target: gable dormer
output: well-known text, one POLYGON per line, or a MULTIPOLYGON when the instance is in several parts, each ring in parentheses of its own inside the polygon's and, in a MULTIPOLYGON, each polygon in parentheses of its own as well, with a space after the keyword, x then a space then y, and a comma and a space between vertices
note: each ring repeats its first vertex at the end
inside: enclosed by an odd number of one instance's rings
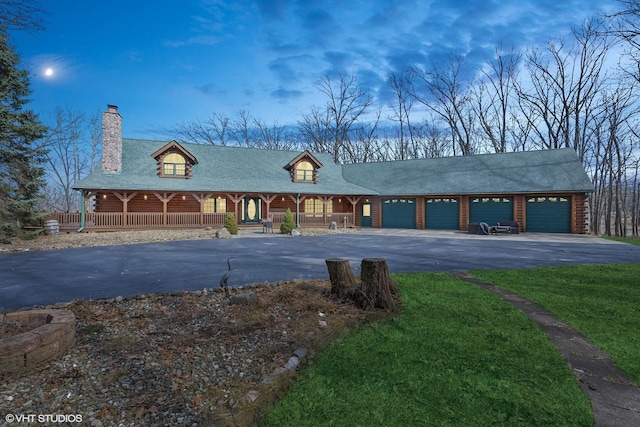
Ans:
POLYGON ((317 160, 311 153, 306 150, 297 156, 284 167, 290 174, 293 182, 306 183, 318 183, 318 170, 322 167, 322 163, 317 160))
POLYGON ((166 178, 178 178, 189 179, 192 175, 192 167, 198 163, 196 158, 178 143, 174 140, 158 150, 151 155, 157 162, 157 173, 159 177, 166 178))

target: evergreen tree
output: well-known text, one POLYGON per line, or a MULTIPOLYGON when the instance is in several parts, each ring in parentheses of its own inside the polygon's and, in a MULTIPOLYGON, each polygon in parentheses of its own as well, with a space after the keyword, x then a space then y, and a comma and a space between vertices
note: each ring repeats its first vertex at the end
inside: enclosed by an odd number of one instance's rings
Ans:
POLYGON ((28 72, 19 68, 20 58, 9 43, 6 30, 0 28, 0 238, 15 235, 22 225, 36 223, 41 219, 37 209, 44 186, 44 164, 46 160, 46 150, 36 145, 36 141, 45 135, 46 129, 33 111, 24 108, 29 101, 28 97, 31 93, 28 72))
POLYGON ((234 235, 238 234, 238 229, 234 213, 228 212, 225 217, 225 225, 224 227, 228 230, 230 234, 234 235))
POLYGON ((291 233, 292 230, 296 228, 296 224, 294 220, 293 214, 289 208, 288 207, 285 213, 283 221, 280 226, 281 235, 282 234, 287 234, 291 233))

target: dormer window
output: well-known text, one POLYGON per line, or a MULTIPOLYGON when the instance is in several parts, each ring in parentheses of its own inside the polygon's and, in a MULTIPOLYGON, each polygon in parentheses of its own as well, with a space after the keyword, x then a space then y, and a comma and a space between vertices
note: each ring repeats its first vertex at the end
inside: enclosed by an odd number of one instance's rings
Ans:
POLYGON ((309 151, 305 151, 296 157, 283 168, 289 171, 293 182, 306 183, 310 183, 314 184, 318 182, 318 170, 323 166, 309 151))
POLYGON ((198 163, 195 157, 174 140, 151 155, 157 162, 157 172, 159 177, 166 178, 180 178, 187 179, 191 178, 193 166, 198 163))
POLYGON ((310 162, 306 161, 300 161, 296 166, 295 171, 295 180, 297 181, 314 182, 314 169, 310 162))
POLYGON ((163 160, 163 175, 168 176, 185 176, 186 172, 186 163, 185 158, 181 155, 177 153, 172 153, 165 156, 163 160))

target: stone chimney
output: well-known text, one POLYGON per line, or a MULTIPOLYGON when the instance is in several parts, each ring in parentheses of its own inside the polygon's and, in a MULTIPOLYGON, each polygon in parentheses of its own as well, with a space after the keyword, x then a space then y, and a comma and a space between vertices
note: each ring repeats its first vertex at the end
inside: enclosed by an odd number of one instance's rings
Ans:
POLYGON ((106 174, 116 174, 120 173, 122 165, 122 118, 117 110, 117 106, 113 105, 108 105, 108 110, 102 113, 102 172, 106 174))

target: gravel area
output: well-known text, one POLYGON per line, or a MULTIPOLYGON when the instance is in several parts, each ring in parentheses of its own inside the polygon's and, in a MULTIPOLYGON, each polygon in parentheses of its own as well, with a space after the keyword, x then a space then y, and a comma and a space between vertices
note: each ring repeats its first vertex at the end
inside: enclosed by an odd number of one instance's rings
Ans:
MULTIPOLYGON (((273 402, 285 392, 295 373, 298 363, 304 364, 333 339, 348 330, 385 315, 379 312, 364 312, 349 304, 329 298, 330 283, 322 281, 301 281, 234 289, 229 299, 216 289, 95 301, 75 301, 61 306, 73 311, 77 318, 77 344, 62 358, 25 375, 0 377, 0 425, 29 425, 8 421, 7 415, 26 415, 61 414, 76 422, 81 416, 82 422, 62 425, 110 426, 237 426, 254 425, 273 402)), ((70 235, 76 240, 67 242, 66 235, 48 236, 32 241, 29 250, 105 244, 168 240, 170 231, 70 235)), ((214 231, 206 230, 175 231, 173 238, 211 238, 214 231)))
MULTIPOLYGON (((122 231, 116 232, 89 232, 85 233, 65 232, 55 235, 42 235, 32 240, 11 239, 9 244, 0 243, 0 254, 5 253, 35 250, 51 250, 78 247, 84 247, 114 245, 122 245, 179 240, 191 240, 215 238, 216 230, 210 229, 156 230, 122 231)), ((248 238, 253 237, 286 238, 286 235, 274 234, 263 234, 260 229, 241 229, 237 235, 230 238, 248 238)), ((308 235, 347 233, 358 232, 353 228, 340 228, 334 231, 324 228, 306 228, 301 230, 301 234, 308 235)))

